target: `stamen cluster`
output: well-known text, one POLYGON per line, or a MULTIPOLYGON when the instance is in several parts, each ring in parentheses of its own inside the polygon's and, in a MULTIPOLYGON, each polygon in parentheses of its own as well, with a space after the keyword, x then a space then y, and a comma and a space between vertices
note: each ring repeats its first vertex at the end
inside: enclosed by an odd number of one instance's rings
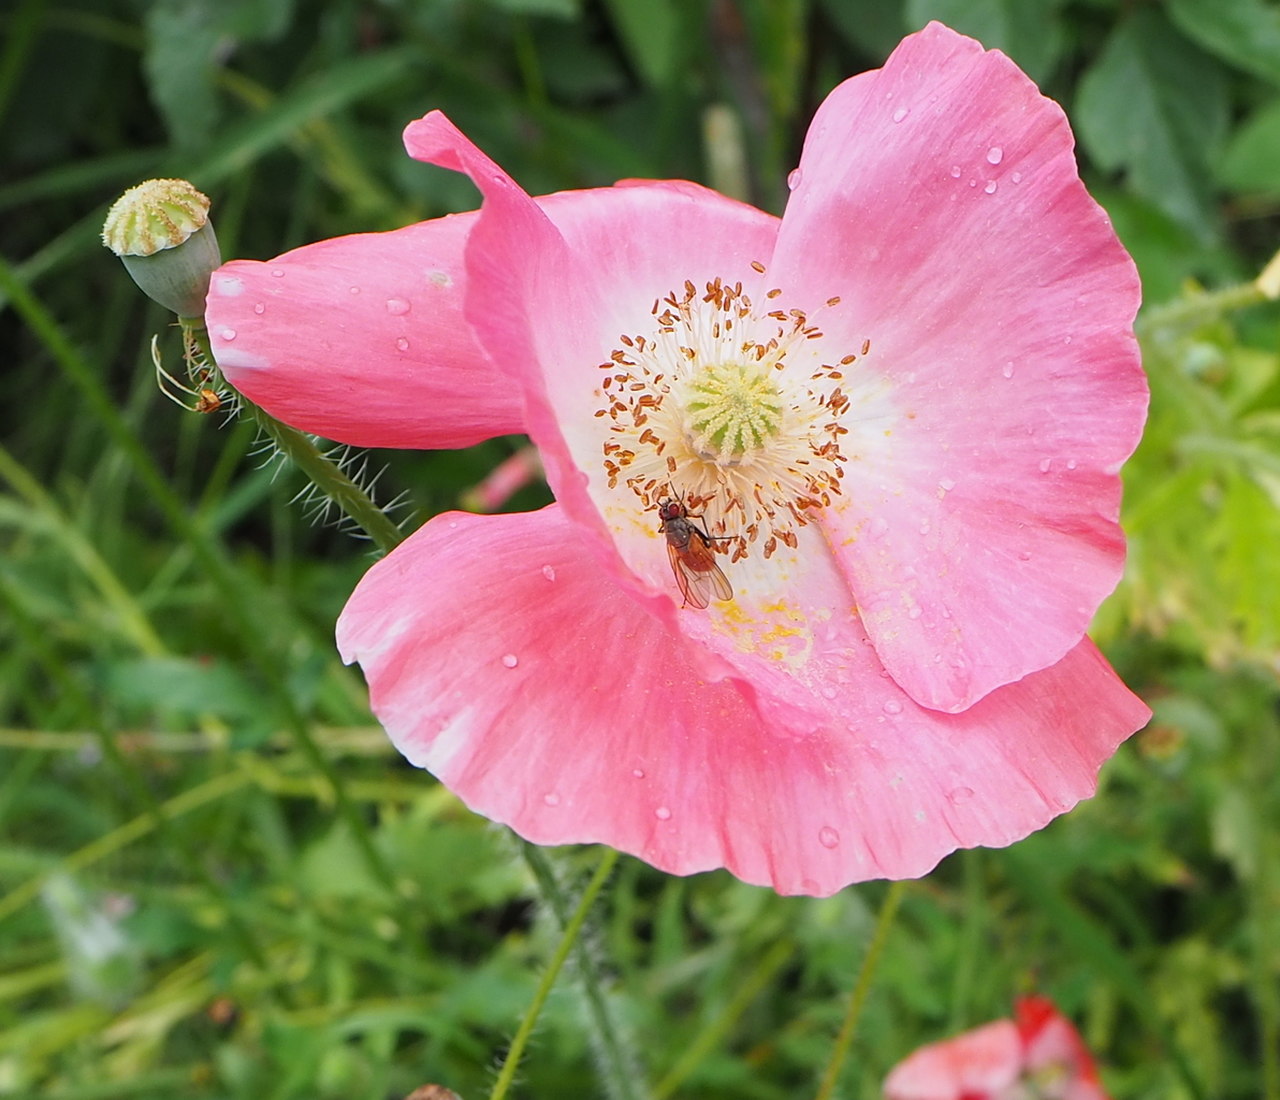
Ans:
MULTIPOLYGON (((782 544, 797 546, 796 528, 809 522, 811 509, 829 505, 843 475, 840 439, 849 430, 840 423, 851 404, 840 385, 844 370, 859 358, 854 353, 826 362, 821 353, 823 333, 800 308, 757 311, 740 282, 729 285, 717 277, 700 292, 691 281, 653 304, 654 328, 649 335, 620 336, 620 346, 600 368, 605 374, 600 391, 607 404, 594 415, 608 421, 609 434, 603 443, 603 462, 610 488, 623 484, 633 491, 646 511, 665 497, 676 496, 701 515, 712 534, 728 537, 733 561, 746 557, 750 545, 761 539, 766 559, 782 544)), ((771 302, 783 293, 774 288, 765 295, 771 302)), ((831 297, 824 306, 834 308, 840 299, 831 297)))

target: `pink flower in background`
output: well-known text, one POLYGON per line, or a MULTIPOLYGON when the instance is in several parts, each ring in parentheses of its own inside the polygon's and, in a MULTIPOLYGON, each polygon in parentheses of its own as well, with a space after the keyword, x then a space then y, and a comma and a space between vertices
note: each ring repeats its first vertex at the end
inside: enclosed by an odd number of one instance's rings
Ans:
POLYGON ((218 360, 232 384, 294 426, 349 443, 381 447, 451 447, 522 430, 537 444, 557 504, 527 515, 440 514, 369 571, 342 614, 337 635, 344 658, 361 662, 377 716, 407 758, 435 773, 471 807, 538 843, 606 842, 678 874, 718 867, 785 893, 828 894, 857 879, 920 876, 955 847, 1010 844, 1094 792, 1098 767, 1150 713, 1118 680, 1083 632, 1123 568, 1118 469, 1140 437, 1147 395, 1131 327, 1140 292, 1134 267, 1077 177, 1067 120, 1007 58, 935 23, 904 41, 881 69, 845 81, 814 117, 781 220, 686 182, 640 182, 532 199, 437 111, 407 127, 411 155, 468 174, 484 196, 481 210, 399 230, 319 242, 266 263, 230 262, 213 277, 207 316, 218 360), (734 598, 684 607, 666 545, 676 537, 723 571, 734 598), (664 499, 685 505, 692 528, 659 524, 664 499))
POLYGON ((893 1069, 884 1082, 885 1100, 1108 1100, 1098 1078, 1097 1068, 1072 1023, 1045 997, 1025 997, 1016 1004, 1016 1020, 998 1020, 955 1037, 921 1047, 893 1069))

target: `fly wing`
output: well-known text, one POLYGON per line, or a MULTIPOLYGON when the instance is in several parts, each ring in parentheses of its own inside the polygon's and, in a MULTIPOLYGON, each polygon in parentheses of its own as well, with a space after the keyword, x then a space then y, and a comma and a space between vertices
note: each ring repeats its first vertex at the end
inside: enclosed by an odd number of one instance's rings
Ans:
POLYGON ((678 548, 668 543, 668 555, 679 586, 686 604, 701 609, 707 608, 712 599, 729 600, 734 597, 730 582, 716 563, 714 551, 709 542, 703 542, 700 533, 696 533, 685 548, 678 548))
POLYGON ((713 563, 708 575, 714 592, 714 599, 725 601, 733 599, 733 589, 727 577, 719 567, 713 563))
POLYGON ((667 548, 670 563, 683 599, 683 605, 688 605, 704 610, 710 603, 710 592, 703 579, 705 575, 697 572, 687 563, 685 553, 669 542, 667 548))

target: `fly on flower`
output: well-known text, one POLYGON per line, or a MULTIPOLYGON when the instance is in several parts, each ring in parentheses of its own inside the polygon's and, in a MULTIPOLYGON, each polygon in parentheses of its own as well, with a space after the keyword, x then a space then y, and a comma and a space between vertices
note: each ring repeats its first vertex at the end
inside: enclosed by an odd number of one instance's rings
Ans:
POLYGON ((684 601, 682 606, 689 605, 701 609, 707 608, 712 599, 729 600, 733 598, 732 586, 715 561, 714 538, 694 522, 683 502, 665 498, 659 505, 660 530, 665 535, 669 559, 684 601))

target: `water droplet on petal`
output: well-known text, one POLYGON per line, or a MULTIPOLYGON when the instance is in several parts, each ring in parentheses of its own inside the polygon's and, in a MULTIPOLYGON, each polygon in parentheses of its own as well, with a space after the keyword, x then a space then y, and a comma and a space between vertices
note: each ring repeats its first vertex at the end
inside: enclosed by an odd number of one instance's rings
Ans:
POLYGON ((220 330, 219 335, 222 340, 227 341, 232 341, 236 338, 237 334, 236 330, 232 328, 226 327, 220 330))
POLYGON ((641 769, 637 768, 632 770, 631 774, 634 778, 639 779, 644 778, 645 772, 641 769))
POLYGON ((556 579, 556 573, 554 568, 550 565, 544 565, 541 569, 542 574, 546 579, 547 581, 552 582, 556 579))
POLYGON ((961 167, 958 165, 953 165, 950 170, 951 177, 955 179, 959 179, 962 173, 961 167))
POLYGON ((1011 175, 1012 182, 1016 184, 1021 182, 1022 178, 1022 173, 1015 170, 1011 175))
POLYGON ((1069 459, 1066 464, 1068 470, 1075 470, 1078 464, 1075 459, 1069 459))
POLYGON ((882 516, 877 516, 872 521, 870 527, 870 535, 874 538, 881 538, 886 534, 889 528, 888 522, 882 516))
POLYGON ((922 609, 918 606, 912 606, 908 612, 908 618, 911 620, 918 620, 922 615, 922 609))
POLYGON ((920 535, 924 536, 928 535, 931 529, 931 525, 928 520, 924 520, 920 525, 919 530, 920 535))
POLYGON ((1003 160, 1003 149, 998 146, 994 146, 988 149, 986 156, 987 162, 993 165, 998 165, 1003 160))
POLYGON ((361 287, 353 285, 349 287, 349 293, 352 295, 357 295, 361 293, 361 287))
POLYGON ((519 660, 515 654, 507 653, 502 658, 502 664, 509 669, 513 669, 517 667, 519 660))
POLYGON ((995 193, 997 189, 997 183, 994 179, 987 182, 984 188, 985 193, 989 195, 995 193))
POLYGON ((546 805, 552 807, 558 806, 560 803, 560 796, 554 793, 549 793, 544 795, 543 800, 546 805))
POLYGON ((396 343, 397 349, 402 352, 409 350, 410 344, 409 340, 404 336, 397 338, 396 343))
POLYGON ((967 185, 971 188, 976 188, 977 184, 977 178, 970 178, 967 185))
POLYGON ((833 700, 837 697, 838 692, 835 686, 830 684, 824 684, 820 690, 823 697, 829 700, 833 700))
POLYGON ((1032 555, 1030 551, 1023 550, 1018 553, 1019 560, 1026 562, 1032 559, 1032 555))
POLYGON ((821 845, 829 849, 833 849, 839 845, 840 841, 840 836, 837 830, 829 826, 823 826, 819 831, 818 837, 821 845))
POLYGON ((1039 461, 1039 469, 1041 473, 1046 473, 1050 472, 1051 466, 1051 458, 1045 458, 1039 461))
POLYGON ((802 181, 802 174, 801 169, 797 167, 788 174, 787 181, 788 188, 793 191, 799 187, 802 181))
POLYGON ((898 699, 889 699, 883 705, 883 709, 886 713, 895 715, 903 712, 903 705, 898 699))
POLYGON ((893 122, 898 123, 902 122, 907 116, 909 113, 909 109, 905 107, 899 107, 894 112, 892 116, 893 122))
POLYGON ((1014 371, 1014 363, 1011 361, 1006 363, 1002 369, 1002 374, 1004 378, 1008 379, 1012 378, 1014 371))
POLYGON ((655 809, 654 813, 657 818, 664 821, 671 819, 671 810, 665 806, 660 806, 655 809))
POLYGON ((408 313, 411 308, 410 302, 401 298, 391 298, 386 300, 385 305, 388 313, 395 316, 400 316, 408 313))
POLYGON ((284 278, 286 271, 282 268, 276 267, 271 270, 272 277, 277 278, 284 278))
POLYGON ((954 804, 961 804, 971 799, 975 793, 972 788, 965 786, 961 786, 950 791, 947 797, 954 804))
POLYGON ((266 308, 264 303, 259 302, 254 305, 254 310, 255 314, 260 315, 264 313, 266 308))
POLYGON ((939 481, 939 487, 944 493, 952 491, 956 486, 956 482, 952 479, 948 478, 944 478, 939 481))

